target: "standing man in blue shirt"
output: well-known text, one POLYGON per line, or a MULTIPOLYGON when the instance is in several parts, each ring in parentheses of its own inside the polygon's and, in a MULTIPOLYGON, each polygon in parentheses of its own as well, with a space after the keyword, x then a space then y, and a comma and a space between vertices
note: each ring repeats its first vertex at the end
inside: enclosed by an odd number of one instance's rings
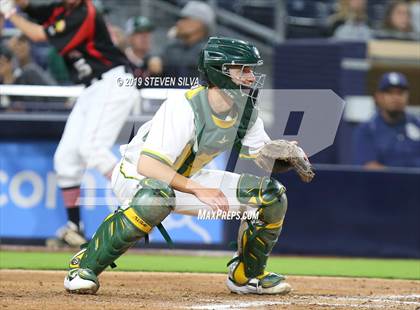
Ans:
POLYGON ((406 112, 406 107, 409 100, 409 87, 407 79, 403 74, 396 72, 388 72, 382 76, 375 94, 375 100, 377 107, 377 113, 367 122, 360 125, 356 130, 354 134, 354 157, 355 163, 371 169, 380 169, 388 166, 397 167, 420 167, 420 118, 406 112))

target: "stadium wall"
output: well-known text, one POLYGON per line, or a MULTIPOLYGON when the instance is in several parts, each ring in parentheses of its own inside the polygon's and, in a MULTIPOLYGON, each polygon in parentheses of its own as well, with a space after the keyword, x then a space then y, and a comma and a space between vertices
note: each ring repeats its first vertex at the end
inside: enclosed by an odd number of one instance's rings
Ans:
MULTIPOLYGON (((316 179, 310 184, 302 183, 293 172, 276 176, 287 188, 289 207, 282 235, 274 251, 283 254, 337 255, 348 256, 396 257, 420 257, 420 228, 417 221, 420 217, 418 184, 420 179, 420 171, 409 172, 400 170, 383 172, 368 172, 355 168, 342 168, 318 167, 316 179)), ((0 145, 1 150, 0 157, 0 239, 5 240, 40 240, 54 236, 57 229, 65 223, 65 212, 52 167, 52 157, 56 146, 56 142, 24 142, 2 141, 0 145)), ((198 220, 192 217, 172 214, 164 223, 177 247, 192 248, 208 248, 229 249, 229 242, 236 240, 238 222, 233 221, 198 220)), ((83 202, 82 215, 85 222, 87 236, 91 236, 104 217, 116 208, 117 204, 107 183, 99 174, 92 170, 87 172, 84 179, 84 193, 87 197, 83 202)), ((151 237, 152 247, 167 247, 157 230, 151 237)), ((258 173, 250 163, 244 161, 239 163, 237 171, 244 171, 258 173)))

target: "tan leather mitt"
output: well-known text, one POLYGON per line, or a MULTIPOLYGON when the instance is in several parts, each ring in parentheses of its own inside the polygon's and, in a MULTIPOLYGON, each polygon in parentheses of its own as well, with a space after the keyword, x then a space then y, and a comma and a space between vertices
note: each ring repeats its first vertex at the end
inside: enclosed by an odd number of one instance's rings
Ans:
POLYGON ((293 169, 297 172, 302 181, 307 182, 311 182, 315 174, 311 165, 305 153, 296 143, 284 140, 273 140, 261 148, 255 160, 256 164, 267 172, 280 173, 293 169))

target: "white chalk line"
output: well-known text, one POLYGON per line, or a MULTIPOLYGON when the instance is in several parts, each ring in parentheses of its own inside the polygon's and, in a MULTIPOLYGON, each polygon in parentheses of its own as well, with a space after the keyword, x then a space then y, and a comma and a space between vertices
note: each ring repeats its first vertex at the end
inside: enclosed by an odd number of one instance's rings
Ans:
POLYGON ((268 301, 254 301, 252 302, 245 302, 237 303, 239 302, 234 302, 227 304, 214 304, 195 306, 190 307, 190 309, 209 310, 237 309, 241 309, 246 308, 267 306, 282 305, 286 306, 297 305, 313 306, 332 307, 360 308, 366 308, 370 309, 377 308, 385 308, 385 306, 379 306, 355 304, 347 304, 324 303, 318 302, 320 303, 309 302, 311 303, 301 301, 299 302, 275 301, 270 302, 268 301))
POLYGON ((366 301, 382 303, 393 303, 407 305, 415 305, 420 306, 420 299, 417 303, 417 301, 408 301, 400 300, 394 296, 393 295, 391 299, 386 296, 379 297, 377 296, 373 296, 371 297, 362 297, 364 298, 356 297, 337 297, 333 298, 336 300, 351 301, 359 302, 357 301, 366 301))
POLYGON ((405 305, 420 306, 420 294, 413 294, 411 295, 389 295, 365 297, 339 296, 297 296, 292 296, 292 298, 297 298, 297 299, 281 301, 260 301, 238 302, 237 300, 225 301, 220 304, 215 303, 200 305, 194 305, 189 308, 191 309, 203 310, 220 309, 237 309, 255 307, 281 305, 302 305, 328 307, 337 307, 360 308, 375 309, 386 308, 392 305, 394 306, 405 305), (418 300, 416 301, 410 301, 412 300, 418 300), (369 304, 364 304, 368 302, 369 304))
POLYGON ((420 294, 412 294, 410 295, 390 295, 374 296, 378 298, 393 299, 419 299, 420 301, 420 294))

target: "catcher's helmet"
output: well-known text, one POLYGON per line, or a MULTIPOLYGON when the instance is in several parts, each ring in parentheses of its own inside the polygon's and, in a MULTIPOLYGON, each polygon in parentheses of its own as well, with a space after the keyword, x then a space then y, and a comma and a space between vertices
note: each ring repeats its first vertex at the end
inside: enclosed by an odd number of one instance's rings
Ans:
POLYGON ((208 84, 217 86, 230 96, 233 99, 238 99, 238 96, 249 96, 254 93, 256 89, 262 88, 266 74, 256 73, 254 67, 262 65, 263 61, 257 48, 250 43, 245 41, 231 38, 221 37, 210 37, 207 43, 201 52, 199 60, 198 69, 200 73, 201 80, 208 84), (229 66, 240 65, 243 73, 244 67, 252 67, 255 80, 251 85, 237 84, 233 82, 229 72, 229 66))

